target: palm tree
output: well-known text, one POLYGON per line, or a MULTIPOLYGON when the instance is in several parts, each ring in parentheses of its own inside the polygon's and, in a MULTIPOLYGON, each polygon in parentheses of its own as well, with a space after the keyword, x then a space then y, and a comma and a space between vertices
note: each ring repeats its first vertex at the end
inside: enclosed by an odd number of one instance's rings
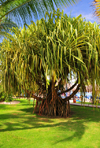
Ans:
POLYGON ((0 23, 0 38, 2 38, 2 37, 7 35, 7 33, 9 30, 9 29, 13 27, 17 27, 17 25, 12 21, 6 17, 2 18, 2 19, 0 23))
POLYGON ((100 20, 100 0, 94 0, 93 3, 94 8, 95 6, 95 14, 100 20))
POLYGON ((16 19, 16 22, 20 22, 22 20, 25 22, 29 21, 27 20, 32 20, 33 16, 36 20, 38 17, 39 16, 43 16, 47 10, 48 11, 54 10, 54 7, 62 7, 60 6, 71 4, 76 2, 78 0, 49 0, 51 1, 45 0, 38 0, 40 1, 34 0, 19 0, 21 1, 15 0, 0 0, 0 20, 6 16, 7 16, 12 19, 16 19))

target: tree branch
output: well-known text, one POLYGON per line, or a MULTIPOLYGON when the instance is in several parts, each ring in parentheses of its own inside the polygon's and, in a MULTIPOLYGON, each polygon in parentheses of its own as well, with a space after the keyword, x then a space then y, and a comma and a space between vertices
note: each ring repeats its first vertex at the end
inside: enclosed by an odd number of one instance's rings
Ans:
POLYGON ((73 93, 69 96, 63 99, 64 100, 68 101, 69 100, 74 97, 74 95, 78 92, 80 85, 79 83, 75 91, 73 91, 73 93))
POLYGON ((38 101, 42 101, 43 99, 43 98, 35 96, 36 95, 32 95, 32 97, 36 99, 38 101))
POLYGON ((59 93, 58 94, 58 95, 62 95, 60 94, 65 93, 71 90, 77 85, 78 81, 78 78, 76 82, 72 87, 71 87, 68 89, 64 91, 62 91, 59 93))

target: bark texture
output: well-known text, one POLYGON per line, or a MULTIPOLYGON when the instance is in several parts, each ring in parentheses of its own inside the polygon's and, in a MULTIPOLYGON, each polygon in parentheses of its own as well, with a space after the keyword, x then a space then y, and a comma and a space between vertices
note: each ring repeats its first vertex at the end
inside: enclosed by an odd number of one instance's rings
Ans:
POLYGON ((34 112, 39 113, 39 115, 54 116, 54 117, 58 116, 63 117, 68 117, 70 114, 70 105, 69 100, 74 97, 74 95, 78 92, 80 85, 78 84, 77 86, 77 81, 69 90, 74 89, 72 88, 76 86, 76 88, 71 95, 63 99, 61 98, 60 94, 65 93, 63 92, 68 92, 68 89, 67 91, 62 91, 61 93, 57 93, 57 90, 55 88, 55 84, 53 79, 52 82, 49 88, 48 93, 46 97, 47 98, 42 98, 35 95, 32 95, 32 97, 36 99, 36 104, 34 110, 34 112))

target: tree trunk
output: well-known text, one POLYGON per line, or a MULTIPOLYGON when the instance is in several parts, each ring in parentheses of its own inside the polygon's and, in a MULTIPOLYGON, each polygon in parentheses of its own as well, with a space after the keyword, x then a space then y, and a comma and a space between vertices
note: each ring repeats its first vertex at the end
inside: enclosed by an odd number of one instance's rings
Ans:
POLYGON ((33 96, 37 101, 36 100, 36 105, 34 111, 34 112, 38 112, 40 116, 41 115, 52 116, 56 117, 57 116, 64 117, 68 117, 70 114, 70 105, 69 100, 78 92, 80 85, 81 84, 78 84, 76 89, 75 92, 74 90, 72 94, 64 99, 62 99, 59 95, 58 97, 57 90, 55 88, 55 84, 53 78, 52 80, 52 84, 51 82, 50 88, 47 95, 46 99, 41 99, 43 98, 39 97, 33 95, 33 96))
POLYGON ((38 100, 36 103, 35 110, 36 112, 38 108, 39 110, 39 115, 44 115, 57 117, 56 116, 66 117, 69 116, 70 112, 70 106, 69 101, 67 101, 58 96, 56 91, 55 88, 55 84, 53 78, 52 81, 51 89, 48 94, 45 100, 44 98, 39 105, 38 102, 39 104, 38 100))
POLYGON ((49 95, 49 98, 47 95, 47 98, 42 101, 40 105, 36 103, 36 108, 40 107, 39 108, 39 114, 42 115, 56 116, 54 117, 58 116, 65 117, 69 116, 70 112, 70 106, 69 101, 66 101, 61 98, 58 96, 57 97, 57 93, 55 93, 55 98, 54 96, 52 100, 52 95, 49 95))

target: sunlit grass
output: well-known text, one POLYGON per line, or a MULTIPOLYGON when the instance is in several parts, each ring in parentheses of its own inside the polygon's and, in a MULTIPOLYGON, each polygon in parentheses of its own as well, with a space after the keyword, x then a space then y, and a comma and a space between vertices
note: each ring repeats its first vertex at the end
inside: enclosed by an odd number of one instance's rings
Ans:
POLYGON ((29 104, 28 100, 21 100, 21 103, 16 105, 0 105, 0 148, 69 148, 99 148, 100 146, 100 109, 96 109, 85 107, 71 106, 71 109, 72 113, 69 118, 52 118, 40 116, 33 114, 33 102, 31 101, 29 106, 29 104))

